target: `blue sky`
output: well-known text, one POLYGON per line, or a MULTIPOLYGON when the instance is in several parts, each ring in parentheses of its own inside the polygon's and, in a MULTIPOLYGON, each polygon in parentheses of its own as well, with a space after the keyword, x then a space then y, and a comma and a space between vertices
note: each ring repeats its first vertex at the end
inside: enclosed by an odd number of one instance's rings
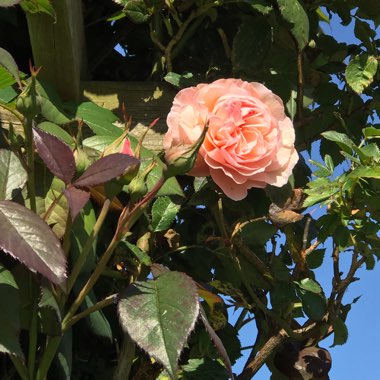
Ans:
MULTIPOLYGON (((378 361, 380 357, 380 350, 379 346, 380 338, 379 320, 380 310, 379 294, 380 290, 380 278, 377 267, 372 271, 367 271, 362 267, 356 275, 361 279, 349 287, 344 299, 344 303, 351 302, 354 298, 361 296, 358 302, 353 305, 346 322, 349 330, 349 337, 346 345, 329 348, 332 344, 333 336, 321 342, 320 346, 329 349, 333 360, 333 364, 330 374, 330 380, 347 380, 362 379, 367 380, 380 379, 380 367, 378 361)), ((322 26, 326 34, 332 34, 339 42, 354 43, 359 43, 354 34, 353 23, 348 26, 341 26, 339 17, 333 16, 330 25, 326 24, 322 26)), ((331 288, 332 268, 330 256, 326 253, 324 264, 317 272, 317 276, 328 295, 331 288)), ((252 344, 255 337, 255 331, 250 327, 243 330, 240 336, 243 346, 252 344)), ((270 374, 265 365, 253 379, 258 380, 270 380, 270 374)), ((242 358, 235 364, 234 369, 236 373, 240 373, 250 351, 248 349, 242 358)), ((342 254, 343 268, 348 267, 350 256, 345 260, 342 254)), ((377 28, 378 35, 380 30, 377 28)))

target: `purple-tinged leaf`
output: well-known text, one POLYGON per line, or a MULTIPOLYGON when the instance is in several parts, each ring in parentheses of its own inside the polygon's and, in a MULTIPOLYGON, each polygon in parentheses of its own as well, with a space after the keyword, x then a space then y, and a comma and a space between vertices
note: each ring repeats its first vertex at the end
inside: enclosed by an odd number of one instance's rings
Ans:
POLYGON ((53 282, 59 284, 65 280, 66 276, 66 258, 59 241, 46 223, 37 215, 23 206, 11 201, 0 201, 0 224, 2 230, 0 236, 0 248, 27 266, 32 271, 39 272, 53 282))
POLYGON ((64 194, 68 201, 70 210, 70 213, 72 221, 74 221, 76 217, 83 207, 85 206, 88 201, 90 197, 90 192, 88 192, 84 190, 79 189, 73 186, 70 186, 70 187, 64 190, 64 194))
POLYGON ((33 128, 34 140, 37 150, 41 158, 52 174, 53 174, 67 184, 72 180, 75 172, 75 161, 74 156, 69 146, 56 137, 37 128, 33 128))
POLYGON ((123 328, 138 345, 163 365, 172 379, 176 378, 177 362, 188 336, 193 329, 199 313, 199 304, 196 284, 192 279, 183 273, 177 272, 168 272, 161 275, 156 279, 140 282, 136 282, 128 287, 125 295, 120 301, 118 306, 119 318, 123 328))
POLYGON ((21 82, 18 67, 15 61, 10 53, 4 49, 3 50, 0 46, 0 65, 4 67, 14 78, 17 82, 20 87, 21 87, 21 82))
POLYGON ((84 187, 89 186, 93 186, 101 184, 106 182, 114 178, 122 175, 129 169, 136 167, 136 171, 141 162, 137 158, 127 155, 120 153, 116 153, 103 157, 91 165, 74 183, 75 186, 84 187))
POLYGON ((207 332, 214 343, 214 344, 222 359, 231 379, 234 379, 231 363, 231 362, 228 355, 226 350, 221 340, 216 333, 209 323, 204 310, 202 306, 200 309, 200 317, 205 327, 207 332))

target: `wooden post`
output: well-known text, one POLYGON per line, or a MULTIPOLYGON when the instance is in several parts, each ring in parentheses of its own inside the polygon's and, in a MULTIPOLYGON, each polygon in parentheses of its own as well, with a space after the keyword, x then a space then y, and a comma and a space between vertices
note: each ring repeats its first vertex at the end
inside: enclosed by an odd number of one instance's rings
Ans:
POLYGON ((83 77, 85 65, 85 50, 82 5, 80 0, 55 0, 53 3, 56 14, 56 20, 44 13, 31 14, 27 14, 28 25, 34 60, 35 67, 42 67, 39 77, 55 87, 62 99, 69 100, 77 100, 81 99, 80 84, 81 75, 83 77))

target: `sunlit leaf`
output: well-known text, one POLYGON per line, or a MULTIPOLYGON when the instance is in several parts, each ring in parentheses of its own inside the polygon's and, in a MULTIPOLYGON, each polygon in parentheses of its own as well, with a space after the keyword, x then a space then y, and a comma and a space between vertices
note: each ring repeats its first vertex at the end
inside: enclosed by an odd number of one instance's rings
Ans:
POLYGON ((372 82, 377 71, 378 66, 378 62, 376 57, 371 55, 365 54, 356 55, 349 63, 346 69, 346 80, 349 85, 357 94, 361 94, 372 82))
POLYGON ((123 328, 138 345, 163 365, 174 380, 176 372, 178 359, 188 336, 193 329, 199 310, 199 304, 196 286, 192 279, 180 272, 169 272, 161 274, 157 279, 140 282, 136 282, 130 285, 118 306, 120 321, 123 328))
POLYGON ((11 200, 21 189, 25 184, 27 180, 27 173, 17 156, 11 151, 3 149, 0 149, 0 200, 11 200))
POLYGON ((45 222, 38 216, 28 209, 16 203, 9 201, 0 201, 0 224, 2 227, 2 232, 0 235, 0 247, 6 252, 24 264, 32 271, 39 272, 53 282, 58 283, 62 283, 66 277, 66 258, 59 241, 45 222))
POLYGON ((298 48, 301 50, 306 46, 309 40, 309 20, 307 15, 304 9, 298 0, 277 0, 277 1, 281 14, 286 21, 290 23, 290 30, 293 36, 297 42, 298 48))
POLYGON ((73 116, 79 120, 83 120, 91 129, 96 135, 107 136, 113 136, 118 137, 122 134, 123 130, 112 123, 118 122, 118 117, 109 110, 101 107, 91 102, 84 102, 78 105, 70 104, 65 106, 73 116))
POLYGON ((180 208, 180 206, 172 202, 170 198, 165 196, 166 197, 159 197, 154 203, 152 209, 152 227, 155 232, 165 230, 169 228, 173 222, 180 208))
POLYGON ((20 75, 19 72, 18 67, 15 61, 10 53, 4 49, 0 47, 0 66, 3 66, 15 79, 19 85, 20 87, 21 85, 20 75))

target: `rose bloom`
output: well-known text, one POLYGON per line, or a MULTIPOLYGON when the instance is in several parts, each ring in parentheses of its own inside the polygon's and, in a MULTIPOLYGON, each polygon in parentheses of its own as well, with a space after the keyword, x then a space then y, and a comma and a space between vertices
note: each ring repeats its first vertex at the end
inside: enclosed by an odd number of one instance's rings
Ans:
POLYGON ((246 197, 249 188, 264 188, 267 184, 280 187, 286 184, 298 159, 298 155, 294 147, 295 136, 293 124, 285 113, 282 100, 262 84, 245 82, 239 79, 221 79, 209 84, 202 84, 181 90, 176 96, 167 119, 168 130, 163 141, 167 161, 183 152, 199 138, 205 125, 209 122, 209 128, 193 168, 188 174, 195 176, 211 176, 214 181, 229 198, 237 201, 246 197))

